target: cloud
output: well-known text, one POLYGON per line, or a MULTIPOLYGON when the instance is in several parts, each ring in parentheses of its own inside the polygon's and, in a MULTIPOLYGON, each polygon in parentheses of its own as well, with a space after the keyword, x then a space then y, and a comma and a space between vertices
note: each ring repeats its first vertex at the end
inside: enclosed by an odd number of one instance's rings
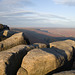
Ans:
POLYGON ((58 26, 60 24, 66 23, 65 24, 71 20, 65 17, 60 15, 52 14, 44 12, 36 12, 31 10, 30 12, 30 7, 28 6, 33 6, 34 4, 30 1, 32 0, 0 0, 0 23, 3 23, 11 26, 11 25, 16 26, 20 25, 18 26, 22 25, 20 26, 27 26, 25 27, 30 26, 36 26, 34 27, 38 26, 42 26, 43 28, 43 25, 47 27, 48 26, 52 26, 50 27, 54 26, 58 26), (29 7, 29 12, 27 8, 29 7))
POLYGON ((57 19, 66 20, 70 20, 65 17, 53 14, 40 12, 28 11, 16 11, 14 12, 10 12, 4 13, 0 13, 0 16, 7 17, 32 17, 30 16, 34 17, 37 17, 49 19, 57 19))
POLYGON ((19 9, 22 8, 26 7, 27 6, 33 5, 33 3, 29 0, 0 0, 0 9, 1 13, 3 11, 11 11, 15 10, 19 8, 19 9))
POLYGON ((58 26, 60 24, 66 23, 65 24, 71 20, 65 17, 53 14, 42 12, 26 11, 14 11, 16 12, 12 11, 14 12, 3 13, 0 13, 0 22, 6 24, 11 25, 12 23, 13 27, 15 24, 16 26, 19 25, 25 26, 26 24, 26 28, 28 26, 32 26, 36 27, 39 26, 37 27, 42 26, 42 28, 44 24, 45 27, 49 26, 53 27, 51 26, 58 26))
POLYGON ((75 6, 75 0, 52 0, 56 3, 59 4, 63 4, 71 6, 75 6))

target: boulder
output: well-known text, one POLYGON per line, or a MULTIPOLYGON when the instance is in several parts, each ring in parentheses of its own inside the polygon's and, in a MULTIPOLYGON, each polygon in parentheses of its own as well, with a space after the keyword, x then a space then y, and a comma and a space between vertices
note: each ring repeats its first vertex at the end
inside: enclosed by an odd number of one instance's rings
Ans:
POLYGON ((48 48, 44 48, 40 49, 34 49, 28 52, 27 54, 23 59, 21 66, 22 69, 19 70, 18 69, 17 75, 21 75, 21 70, 22 70, 22 73, 29 73, 25 75, 44 75, 52 71, 57 69, 58 68, 62 66, 66 63, 68 63, 67 57, 69 56, 70 57, 72 57, 71 50, 72 52, 72 48, 69 48, 71 49, 66 51, 70 54, 68 56, 67 55, 64 50, 59 49, 55 48, 50 48, 52 49, 48 48))
MULTIPOLYGON (((64 50, 67 55, 67 60, 71 60, 71 59, 73 55, 74 50, 73 47, 75 47, 75 41, 71 40, 66 40, 64 41, 59 41, 50 43, 50 48, 54 47, 59 49, 64 50), (70 50, 70 54, 69 52, 70 50)), ((63 53, 62 52, 62 54, 63 54, 63 53)))
POLYGON ((75 75, 75 70, 71 70, 69 71, 65 71, 54 74, 52 75, 75 75))
POLYGON ((33 46, 35 46, 37 48, 47 48, 47 45, 43 43, 34 43, 33 46))
POLYGON ((24 32, 19 32, 21 33, 17 33, 13 35, 5 40, 0 42, 0 51, 8 49, 21 44, 27 44, 25 37, 23 33, 24 32))
POLYGON ((19 68, 21 64, 23 58, 26 54, 27 52, 25 48, 25 45, 18 45, 20 46, 16 46, 8 50, 0 52, 0 75, 16 75, 17 71, 19 68))

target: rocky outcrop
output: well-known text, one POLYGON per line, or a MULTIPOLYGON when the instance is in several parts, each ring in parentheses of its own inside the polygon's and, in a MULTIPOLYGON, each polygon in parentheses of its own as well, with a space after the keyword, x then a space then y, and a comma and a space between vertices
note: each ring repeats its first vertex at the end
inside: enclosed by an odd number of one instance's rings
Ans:
POLYGON ((25 45, 20 45, 15 47, 14 47, 8 50, 0 52, 0 75, 16 75, 16 73, 21 64, 22 60, 22 59, 27 52, 25 48, 25 45))
POLYGON ((70 70, 72 71, 65 71, 58 73, 52 75, 75 75, 75 70, 70 70))
POLYGON ((71 52, 72 54, 72 48, 69 48, 69 51, 68 48, 69 47, 66 47, 67 53, 65 53, 65 51, 60 49, 54 48, 50 48, 52 49, 48 48, 36 49, 34 49, 28 52, 26 56, 24 57, 22 62, 21 67, 18 72, 17 75, 21 75, 21 71, 22 69, 22 73, 29 73, 26 75, 43 75, 47 74, 47 73, 52 71, 62 66, 66 63, 68 63, 68 62, 72 57, 71 52), (69 60, 66 58, 70 57, 70 59, 69 60))
MULTIPOLYGON (((28 39, 23 32, 14 31, 12 30, 8 30, 9 28, 7 26, 1 25, 8 28, 1 29, 0 32, 0 42, 1 40, 0 45, 0 75, 27 75, 51 75, 51 74, 59 72, 65 70, 63 69, 67 70, 72 67, 72 69, 75 69, 75 63, 72 62, 75 61, 75 41, 71 40, 59 41, 50 43, 49 45, 47 45, 43 43, 35 43, 31 45, 29 45, 30 43, 28 39), (50 45, 50 47, 48 46, 50 45), (72 65, 73 63, 73 67, 72 65)), ((57 74, 60 75, 65 74, 66 75, 66 73, 72 74, 72 72, 63 72, 65 73, 61 73, 57 74)), ((53 75, 58 75, 56 74, 55 74, 53 75)), ((4 27, 0 27, 1 28, 2 28, 4 27)))
POLYGON ((23 33, 24 32, 19 32, 21 33, 17 33, 13 35, 5 40, 0 42, 0 51, 8 49, 21 44, 27 44, 26 39, 25 41, 25 37, 23 33))

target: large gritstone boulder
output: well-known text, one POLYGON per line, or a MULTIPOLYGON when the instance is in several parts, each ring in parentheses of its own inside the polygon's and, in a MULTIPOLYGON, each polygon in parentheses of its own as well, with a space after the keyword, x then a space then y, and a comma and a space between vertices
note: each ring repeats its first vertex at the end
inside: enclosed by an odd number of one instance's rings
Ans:
POLYGON ((71 70, 69 71, 65 71, 58 73, 52 75, 75 75, 75 70, 71 70))
POLYGON ((63 41, 59 41, 50 43, 50 48, 54 47, 60 49, 64 50, 67 55, 67 60, 70 60, 72 55, 73 55, 74 51, 75 43, 75 41, 71 40, 67 40, 63 41), (67 52, 70 51, 72 53, 67 52), (72 50, 70 49, 73 48, 72 50))
POLYGON ((18 45, 20 46, 16 46, 8 50, 0 52, 0 75, 16 75, 16 73, 20 66, 23 58, 26 54, 27 52, 25 48, 25 45, 18 45))
POLYGON ((17 75, 22 75, 20 74, 24 75, 22 74, 29 75, 44 75, 62 66, 66 63, 68 63, 68 61, 71 60, 72 56, 72 48, 70 47, 68 48, 67 46, 66 49, 67 53, 65 53, 65 51, 60 49, 54 48, 49 49, 51 48, 34 49, 32 50, 27 53, 27 54, 23 59, 21 66, 22 67, 18 70, 17 75), (69 59, 69 60, 67 58, 70 57, 69 59))
POLYGON ((74 60, 72 68, 73 69, 75 70, 75 60, 74 60))
POLYGON ((0 51, 5 50, 18 45, 23 44, 27 44, 25 37, 23 32, 19 32, 21 33, 17 33, 13 35, 5 40, 0 42, 0 51))

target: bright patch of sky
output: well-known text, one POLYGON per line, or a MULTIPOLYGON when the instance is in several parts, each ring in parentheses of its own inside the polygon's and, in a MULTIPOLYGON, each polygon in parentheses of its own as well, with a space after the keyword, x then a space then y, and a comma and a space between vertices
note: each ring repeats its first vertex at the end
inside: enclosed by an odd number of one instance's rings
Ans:
POLYGON ((67 28, 65 27, 70 28, 75 28, 75 0, 0 0, 0 23, 8 25, 11 27, 56 27, 59 28, 57 27, 61 28, 59 27, 67 28))

